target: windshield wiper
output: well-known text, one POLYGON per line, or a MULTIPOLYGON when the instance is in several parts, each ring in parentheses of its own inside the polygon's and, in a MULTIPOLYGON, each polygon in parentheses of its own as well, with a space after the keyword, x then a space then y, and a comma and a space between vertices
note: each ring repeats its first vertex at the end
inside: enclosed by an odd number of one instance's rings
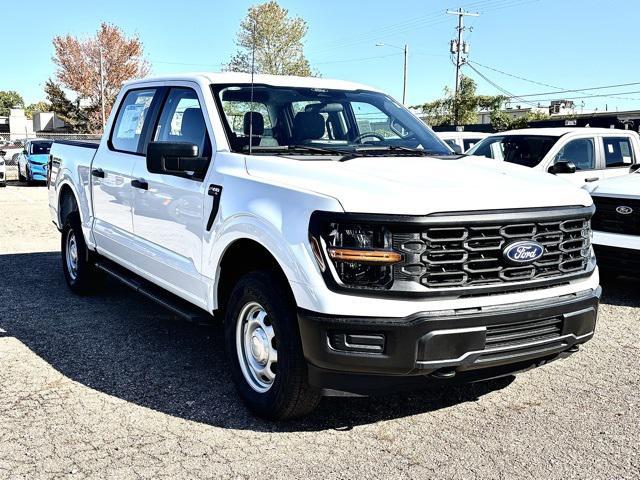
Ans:
MULTIPOLYGON (((280 153, 314 153, 318 154, 338 156, 350 155, 354 152, 316 146, 300 145, 286 145, 282 146, 259 147, 261 146, 252 147, 252 151, 259 153, 271 153, 275 154, 280 153)), ((248 147, 246 147, 242 150, 249 151, 248 147)))
POLYGON ((404 156, 423 156, 442 155, 438 152, 434 152, 418 148, 414 148, 402 146, 392 145, 390 146, 377 146, 355 147, 353 152, 351 152, 339 160, 340 162, 350 160, 354 158, 375 154, 381 154, 398 153, 404 156))

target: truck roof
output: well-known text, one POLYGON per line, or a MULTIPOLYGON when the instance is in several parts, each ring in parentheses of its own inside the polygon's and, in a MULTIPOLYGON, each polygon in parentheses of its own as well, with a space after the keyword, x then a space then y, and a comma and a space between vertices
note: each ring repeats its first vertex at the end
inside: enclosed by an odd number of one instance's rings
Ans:
POLYGON ((491 135, 530 135, 553 136, 558 137, 572 133, 583 133, 587 132, 597 134, 619 134, 623 133, 632 134, 636 132, 630 130, 603 128, 581 127, 548 127, 546 128, 530 128, 510 130, 493 134, 491 135))
MULTIPOLYGON (((312 88, 316 88, 340 90, 359 90, 380 91, 379 89, 366 85, 347 81, 315 77, 307 77, 276 75, 254 74, 254 84, 263 84, 275 86, 312 88)), ((188 73, 158 76, 141 79, 132 80, 124 83, 125 86, 143 84, 148 82, 171 81, 197 81, 215 84, 244 83, 251 83, 251 74, 247 73, 229 72, 214 73, 208 72, 196 72, 194 73, 188 73)))

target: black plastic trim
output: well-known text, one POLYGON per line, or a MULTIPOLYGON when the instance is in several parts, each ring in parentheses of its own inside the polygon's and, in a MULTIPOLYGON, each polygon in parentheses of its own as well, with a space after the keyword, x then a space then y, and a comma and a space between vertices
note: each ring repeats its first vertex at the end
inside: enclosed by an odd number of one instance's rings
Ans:
POLYGON ((95 139, 97 140, 75 140, 57 139, 52 142, 54 143, 78 147, 94 149, 98 149, 101 140, 95 139))

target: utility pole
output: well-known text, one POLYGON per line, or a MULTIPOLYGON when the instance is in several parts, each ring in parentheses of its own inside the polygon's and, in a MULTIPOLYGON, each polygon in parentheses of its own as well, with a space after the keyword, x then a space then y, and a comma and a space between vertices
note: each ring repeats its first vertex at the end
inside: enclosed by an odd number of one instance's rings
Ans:
POLYGON ((465 11, 462 7, 454 11, 447 10, 446 13, 452 15, 458 15, 457 40, 452 40, 450 49, 451 53, 456 55, 456 75, 455 86, 454 109, 454 122, 458 124, 458 99, 461 77, 460 70, 466 59, 463 55, 468 54, 469 50, 468 45, 464 40, 463 32, 465 31, 464 22, 464 17, 469 16, 478 17, 480 13, 473 13, 465 11))
POLYGON ((403 51, 404 58, 403 77, 403 83, 402 104, 406 106, 407 79, 408 73, 408 60, 409 48, 408 44, 404 44, 404 47, 400 47, 400 46, 383 43, 378 43, 374 46, 379 47, 389 47, 399 49, 403 51))
POLYGON ((104 74, 103 59, 102 46, 98 46, 99 50, 100 80, 100 93, 101 103, 102 117, 103 133, 105 128, 106 122, 105 108, 104 89, 104 74))

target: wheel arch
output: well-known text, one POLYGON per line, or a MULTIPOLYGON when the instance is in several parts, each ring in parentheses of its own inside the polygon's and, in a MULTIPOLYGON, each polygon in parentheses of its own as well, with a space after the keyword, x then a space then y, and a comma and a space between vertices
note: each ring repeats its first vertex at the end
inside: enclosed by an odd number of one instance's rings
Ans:
POLYGON ((65 182, 59 187, 58 200, 58 221, 60 226, 64 225, 65 220, 68 214, 75 211, 81 216, 77 195, 70 183, 65 182))
POLYGON ((222 311, 225 307, 234 286, 241 277, 252 271, 265 270, 273 271, 286 287, 286 295, 295 303, 295 297, 289 280, 276 256, 264 245, 253 239, 245 237, 236 239, 228 244, 222 254, 217 269, 218 273, 214 287, 214 302, 216 309, 222 311))

